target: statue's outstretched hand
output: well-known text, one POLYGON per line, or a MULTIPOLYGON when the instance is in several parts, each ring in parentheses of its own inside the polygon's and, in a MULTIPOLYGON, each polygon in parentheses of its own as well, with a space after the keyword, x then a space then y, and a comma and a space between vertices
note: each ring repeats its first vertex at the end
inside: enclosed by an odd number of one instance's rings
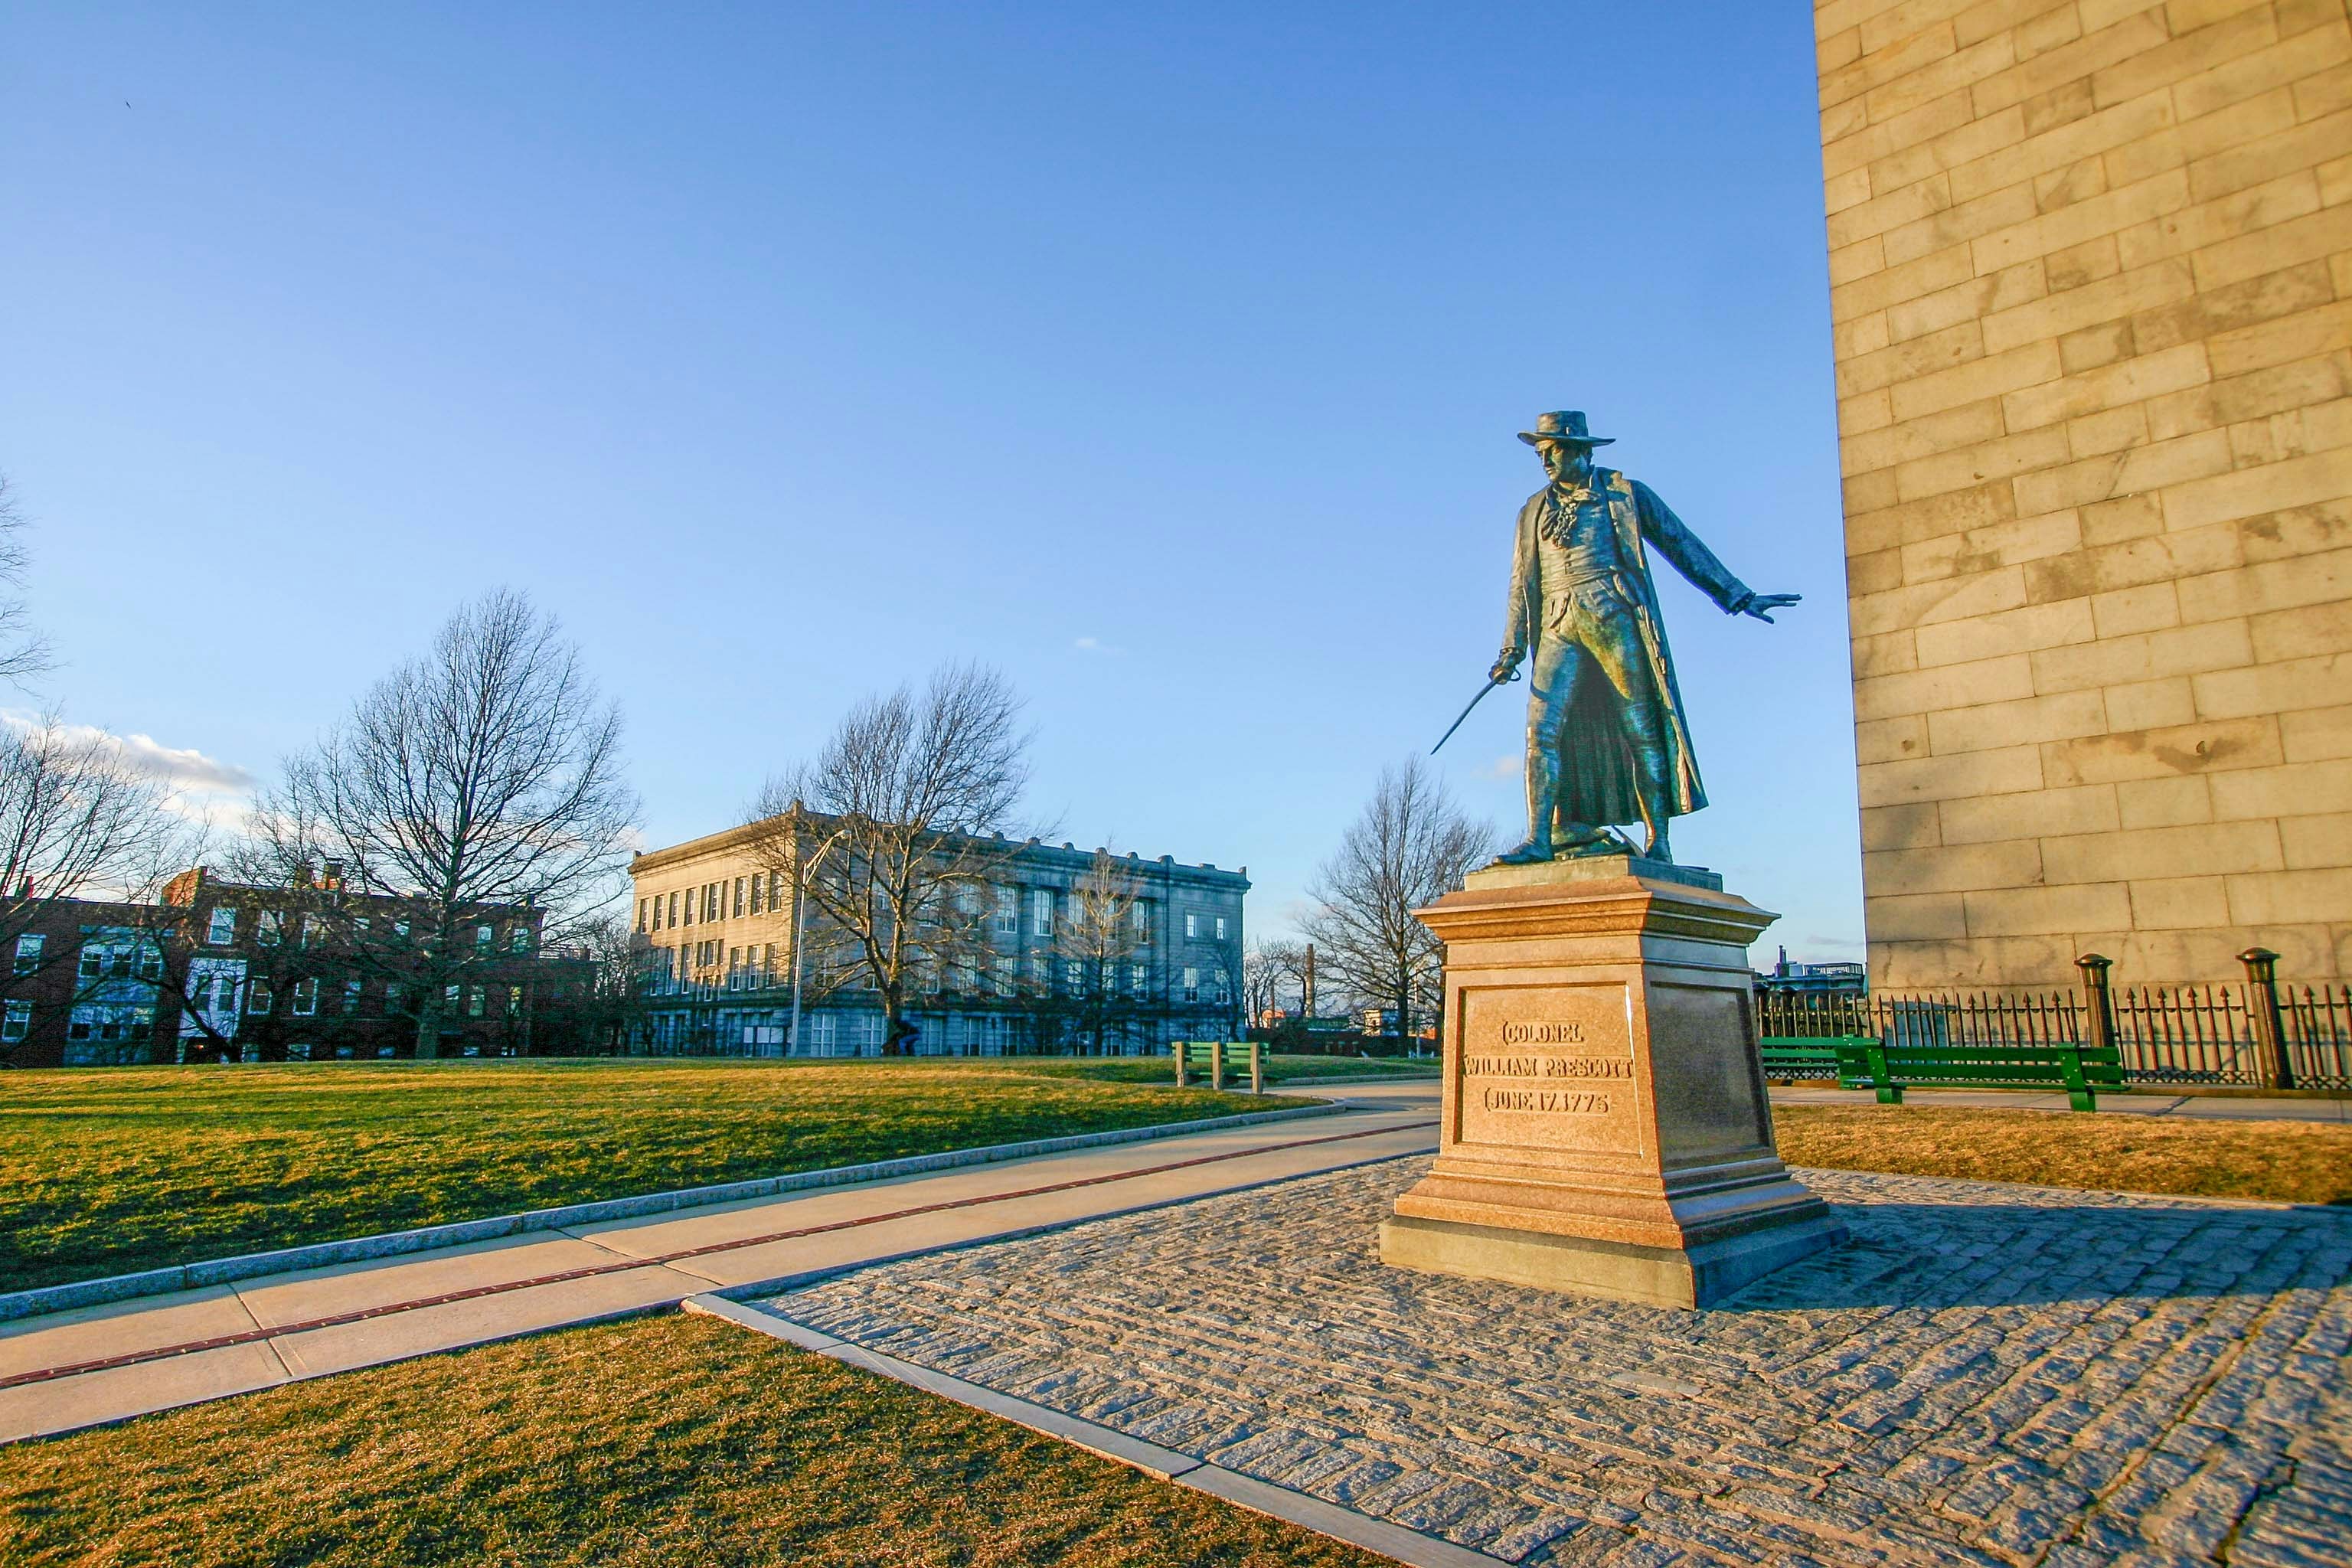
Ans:
POLYGON ((1772 622, 1771 610, 1792 605, 1801 602, 1801 595, 1755 595, 1740 608, 1742 613, 1769 623, 1772 622))
POLYGON ((1489 673, 1490 682, 1499 684, 1517 679, 1516 671, 1524 655, 1522 650, 1516 648, 1507 648, 1499 654, 1489 673))

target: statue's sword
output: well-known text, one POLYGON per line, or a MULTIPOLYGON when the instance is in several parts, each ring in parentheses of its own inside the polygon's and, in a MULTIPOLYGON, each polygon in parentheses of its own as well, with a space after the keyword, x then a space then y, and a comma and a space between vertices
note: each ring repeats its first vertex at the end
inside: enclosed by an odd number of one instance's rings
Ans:
POLYGON ((1433 756, 1438 752, 1483 698, 1498 686, 1508 681, 1516 681, 1520 679, 1520 672, 1516 668, 1505 676, 1491 679, 1474 697, 1432 750, 1433 756))

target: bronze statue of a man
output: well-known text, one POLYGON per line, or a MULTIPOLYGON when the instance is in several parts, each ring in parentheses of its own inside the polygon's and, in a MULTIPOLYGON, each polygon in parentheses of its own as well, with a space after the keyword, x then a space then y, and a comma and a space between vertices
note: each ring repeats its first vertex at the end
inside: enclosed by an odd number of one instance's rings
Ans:
POLYGON ((1771 621, 1770 610, 1797 603, 1800 595, 1757 595, 1736 578, 1647 487, 1593 463, 1594 448, 1613 439, 1591 437, 1581 411, 1543 414, 1519 438, 1536 447, 1551 482, 1528 500, 1518 517, 1504 647, 1489 674, 1492 681, 1510 680, 1522 659, 1533 653, 1525 768, 1528 824, 1527 841, 1498 858, 1512 865, 1632 849, 1609 826, 1641 820, 1648 833, 1645 858, 1670 862, 1669 820, 1706 805, 1646 557, 1653 547, 1724 611, 1771 621))

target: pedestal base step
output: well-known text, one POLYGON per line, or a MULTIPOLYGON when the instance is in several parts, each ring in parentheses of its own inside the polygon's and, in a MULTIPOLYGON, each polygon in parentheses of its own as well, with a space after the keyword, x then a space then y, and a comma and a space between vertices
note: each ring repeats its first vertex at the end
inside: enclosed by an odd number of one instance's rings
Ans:
POLYGON ((1699 1310, 1715 1304, 1745 1286, 1802 1258, 1843 1242, 1844 1229, 1825 1209, 1764 1228, 1700 1244, 1683 1250, 1402 1215, 1392 1216, 1380 1226, 1381 1261, 1394 1267, 1667 1307, 1699 1310))

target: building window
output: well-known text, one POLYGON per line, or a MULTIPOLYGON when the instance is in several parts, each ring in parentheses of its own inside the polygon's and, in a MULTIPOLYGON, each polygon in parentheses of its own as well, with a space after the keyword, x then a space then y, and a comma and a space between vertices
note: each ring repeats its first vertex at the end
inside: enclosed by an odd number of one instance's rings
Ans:
POLYGON ((1228 979, 1221 973, 1214 988, 1214 1001, 1219 1006, 1229 1006, 1233 1003, 1232 991, 1228 979))
POLYGON ((690 888, 683 890, 683 924, 696 924, 696 907, 698 900, 698 889, 690 888))
POLYGON ((154 1008, 148 1006, 92 1004, 77 1006, 69 1013, 68 1035, 70 1040, 119 1041, 146 1039, 152 1036, 154 1026, 154 1008))
POLYGON ((1200 971, 1195 967, 1185 967, 1182 972, 1182 999, 1188 1003, 1197 1003, 1200 999, 1200 971))
POLYGON ((737 918, 742 918, 746 912, 745 907, 747 888, 747 878, 739 877, 734 879, 732 897, 732 913, 737 918))
POLYGON ((667 916, 665 928, 677 928, 680 923, 679 893, 673 889, 667 896, 667 916))
POLYGON ((1075 994, 1083 992, 1086 988, 1086 963, 1084 960, 1072 959, 1065 962, 1065 984, 1069 991, 1075 994))
POLYGON ((248 991, 247 1012, 255 1016, 263 1016, 270 1013, 274 1005, 274 992, 269 981, 257 976, 252 982, 248 991))
POLYGON ((208 943, 217 945, 231 943, 235 938, 236 911, 233 907, 218 906, 210 911, 207 937, 208 943))
POLYGON ((0 1017, 0 1041, 17 1042, 26 1038, 28 1033, 32 1005, 27 1001, 12 1000, 6 1003, 5 1017, 0 1017))
POLYGON ((301 923, 300 945, 307 950, 317 944, 323 935, 323 929, 319 917, 314 914, 305 914, 301 923))
POLYGON ((506 1016, 509 1018, 520 1018, 523 1012, 523 987, 520 985, 509 985, 506 989, 506 1016))
POLYGON ((282 911, 272 910, 262 910, 258 914, 256 941, 262 945, 272 946, 278 945, 282 939, 282 911))
POLYGON ((475 946, 481 951, 488 951, 494 945, 495 934, 494 926, 488 924, 478 924, 475 934, 475 946))
POLYGON ((992 889, 994 903, 994 929, 1000 935, 1018 936, 1018 889, 1011 886, 998 886, 992 889))
POLYGON ((641 898, 637 900, 636 931, 646 934, 648 931, 648 900, 641 898))
POLYGON ((291 1011, 297 1016, 309 1016, 317 1014, 320 985, 316 977, 307 977, 297 982, 293 988, 291 1011))
POLYGON ((405 942, 410 933, 410 922, 405 917, 394 921, 393 929, 395 939, 405 942))
POLYGON ((1006 954, 994 959, 994 989, 1001 997, 1013 995, 1017 982, 1017 959, 1006 954))
POLYGON ((1150 907, 1145 901, 1138 900, 1130 908, 1130 924, 1135 946, 1150 945, 1151 941, 1151 929, 1150 907))
POLYGON ((750 879, 750 912, 754 915, 763 912, 763 873, 753 873, 750 879))
POLYGON ((1197 940, 1200 933, 1200 917, 1195 913, 1188 911, 1184 917, 1184 935, 1187 940, 1197 940))
POLYGON ((1129 989, 1135 996, 1140 997, 1145 994, 1147 986, 1147 969, 1144 964, 1137 963, 1129 965, 1129 989))
POLYGON ((14 970, 16 974, 22 975, 30 973, 39 967, 46 943, 46 935, 41 933, 24 933, 17 938, 15 951, 14 970))
POLYGON ((163 955, 159 943, 148 940, 138 944, 135 961, 135 971, 138 978, 151 983, 162 980, 163 967, 163 955))
POLYGON ((384 1005, 387 1015, 395 1015, 404 1011, 404 986, 399 982, 388 982, 385 986, 384 996, 384 1005))
POLYGON ((467 988, 467 1013, 469 1017, 478 1018, 484 1016, 486 1012, 486 987, 479 985, 474 985, 467 988))
POLYGON ((362 982, 356 978, 347 980, 343 984, 341 1008, 344 1015, 352 1015, 358 1011, 362 993, 362 982))
POLYGON ((1226 917, 1221 915, 1214 918, 1214 934, 1217 941, 1223 942, 1227 936, 1227 921, 1226 917))
POLYGON ((1054 931, 1054 895, 1052 889, 1040 888, 1032 891, 1033 931, 1037 936, 1051 936, 1054 931))
POLYGON ((101 942, 86 941, 79 952, 76 978, 82 981, 97 980, 103 976, 108 948, 101 942))
POLYGON ((517 922, 509 928, 509 951, 516 953, 526 953, 530 951, 532 937, 531 928, 525 922, 517 922))

